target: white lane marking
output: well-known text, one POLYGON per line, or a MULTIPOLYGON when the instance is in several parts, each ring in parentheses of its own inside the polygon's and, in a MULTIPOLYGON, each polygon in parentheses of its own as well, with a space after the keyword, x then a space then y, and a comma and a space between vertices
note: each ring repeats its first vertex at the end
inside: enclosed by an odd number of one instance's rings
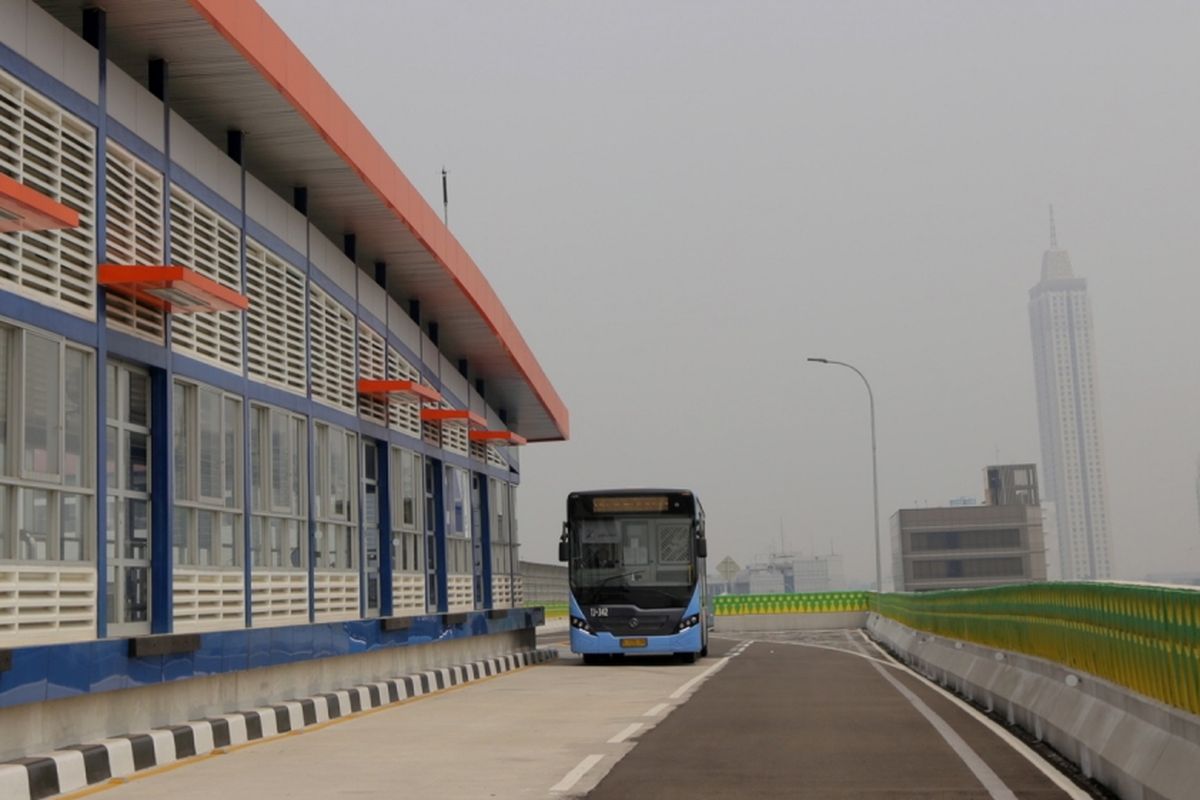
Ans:
MULTIPOLYGON (((1012 734, 1002 726, 949 689, 925 680, 925 683, 941 693, 990 730, 1027 760, 1033 766, 1050 780, 1072 800, 1090 800, 1091 795, 1079 787, 1024 742, 1012 734)), ((897 660, 860 629, 859 633, 865 641, 891 661, 903 667, 915 676, 921 677, 918 673, 897 660)))
POLYGON ((558 783, 551 787, 550 791, 559 792, 564 792, 568 791, 590 770, 603 759, 603 755, 593 754, 587 756, 574 768, 563 777, 558 783))
POLYGON ((676 700, 694 686, 702 681, 712 674, 726 665, 731 658, 727 656, 722 658, 703 672, 686 682, 672 693, 668 698, 672 700, 676 700))
POLYGON ((637 722, 629 725, 621 731, 609 739, 607 743, 613 744, 622 742, 631 736, 643 727, 643 723, 637 722))
POLYGON ((643 716, 650 717, 656 716, 668 707, 669 704, 665 703, 660 703, 645 712, 643 716))
POLYGON ((1017 800, 1016 796, 986 763, 950 726, 916 695, 880 665, 872 660, 871 666, 907 700, 934 728, 954 751, 984 787, 993 800, 1017 800))
POLYGON ((826 650, 852 656, 901 671, 908 671, 906 667, 896 664, 889 660, 883 660, 857 650, 851 650, 844 648, 807 642, 778 641, 771 644, 776 645, 795 646, 826 650))

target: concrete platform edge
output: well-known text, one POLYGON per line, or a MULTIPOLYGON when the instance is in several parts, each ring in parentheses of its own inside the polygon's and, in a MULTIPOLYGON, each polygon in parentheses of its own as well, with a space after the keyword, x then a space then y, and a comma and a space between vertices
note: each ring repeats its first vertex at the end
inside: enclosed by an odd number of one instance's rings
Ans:
POLYGON ((1190 800, 1195 797, 1200 776, 1200 717, 1158 702, 1091 675, 1050 661, 934 636, 872 613, 865 626, 870 634, 916 670, 967 699, 995 711, 1049 745, 1080 768, 1081 772, 1127 800, 1190 800))
POLYGON ((0 797, 15 800, 39 800, 218 750, 274 737, 424 695, 556 659, 559 652, 551 647, 488 657, 467 663, 433 668, 385 680, 278 702, 248 711, 239 711, 69 747, 55 751, 0 763, 0 797))

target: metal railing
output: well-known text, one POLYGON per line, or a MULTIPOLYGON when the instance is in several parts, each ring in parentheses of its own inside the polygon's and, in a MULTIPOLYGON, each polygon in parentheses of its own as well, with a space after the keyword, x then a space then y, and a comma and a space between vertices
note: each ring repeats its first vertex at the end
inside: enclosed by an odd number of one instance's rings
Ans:
POLYGON ((1181 588, 1103 583, 1037 583, 981 589, 909 594, 889 594, 874 598, 873 611, 920 631, 1045 659, 1100 677, 1149 697, 1193 713, 1200 713, 1200 592, 1181 588))
POLYGON ((1177 708, 1200 714, 1200 591, 1183 588, 1115 583, 1034 583, 987 588, 906 594, 855 592, 778 595, 724 595, 713 598, 716 615, 826 613, 869 610, 925 633, 1053 661, 1066 667, 1096 676, 1177 708))

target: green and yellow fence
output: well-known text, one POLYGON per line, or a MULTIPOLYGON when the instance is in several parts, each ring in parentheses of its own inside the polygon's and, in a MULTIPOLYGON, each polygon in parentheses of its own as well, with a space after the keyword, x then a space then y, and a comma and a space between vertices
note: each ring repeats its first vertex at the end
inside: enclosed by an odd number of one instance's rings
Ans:
POLYGON ((866 592, 838 592, 803 594, 725 595, 714 597, 714 613, 719 616, 874 611, 911 628, 944 637, 1046 659, 1104 679, 1170 705, 1200 715, 1200 590, 1111 583, 1038 583, 969 590, 882 595, 866 592))
POLYGON ((1089 673, 1191 713, 1200 713, 1200 591, 1152 586, 1094 583, 1044 583, 914 594, 888 594, 872 597, 872 610, 912 628, 937 635, 1051 660, 1080 671, 1089 673))
POLYGON ((713 613, 718 616, 731 616, 761 614, 833 613, 844 612, 865 612, 869 610, 870 593, 864 592, 838 592, 790 594, 736 595, 720 595, 713 598, 713 613))

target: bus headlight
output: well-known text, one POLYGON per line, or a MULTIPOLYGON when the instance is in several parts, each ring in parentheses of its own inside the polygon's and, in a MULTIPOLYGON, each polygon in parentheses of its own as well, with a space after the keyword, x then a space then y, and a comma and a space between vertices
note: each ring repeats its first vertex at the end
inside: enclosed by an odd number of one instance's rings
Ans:
POLYGON ((696 626, 700 623, 700 614, 695 614, 681 620, 677 627, 676 632, 681 632, 696 626))
POLYGON ((587 622, 577 617, 571 616, 570 619, 570 624, 573 628, 589 633, 595 633, 588 624, 587 622))

